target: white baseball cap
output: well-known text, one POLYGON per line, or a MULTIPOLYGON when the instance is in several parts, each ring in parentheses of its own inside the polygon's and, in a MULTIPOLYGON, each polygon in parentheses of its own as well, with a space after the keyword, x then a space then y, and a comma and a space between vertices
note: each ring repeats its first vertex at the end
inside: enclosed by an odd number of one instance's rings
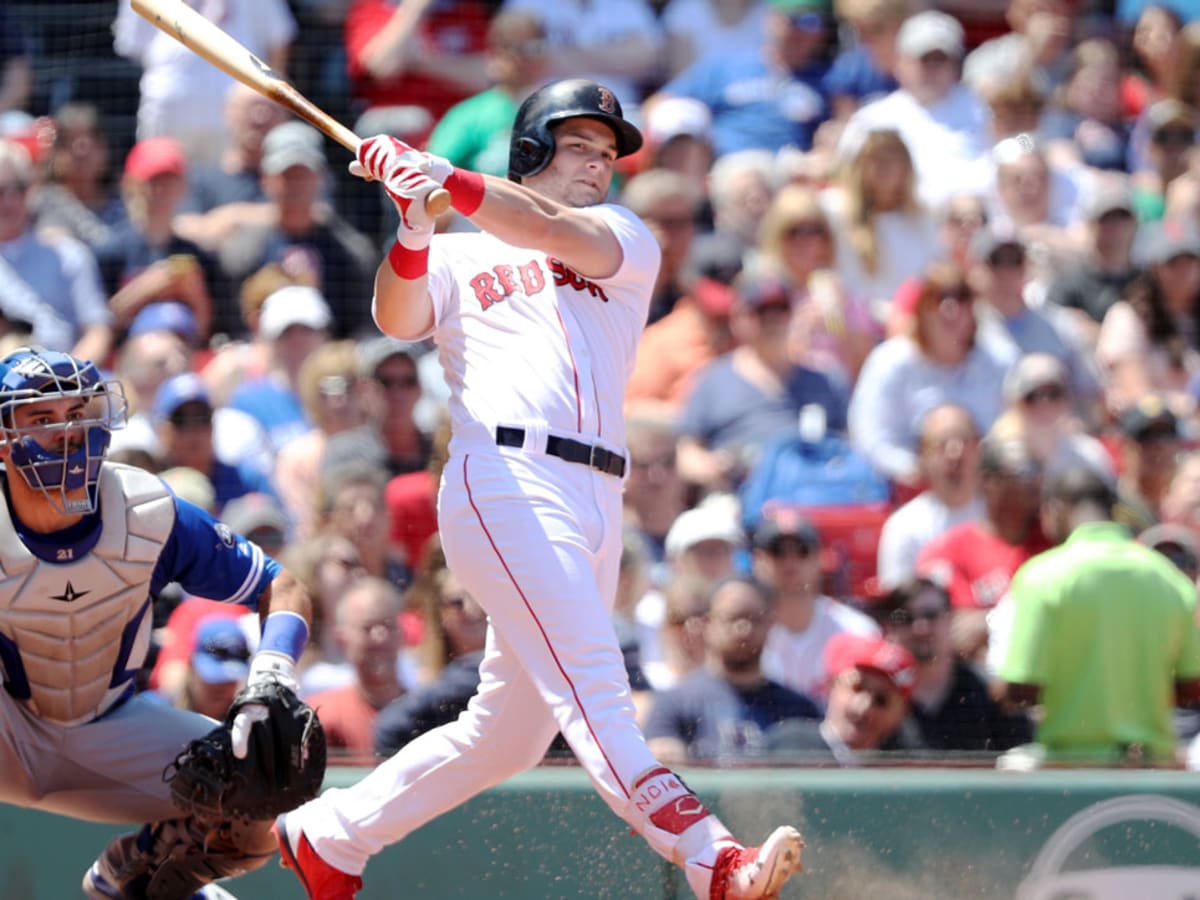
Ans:
POLYGON ((651 143, 660 145, 676 137, 688 136, 705 141, 711 141, 712 116, 708 107, 702 102, 693 98, 683 97, 667 97, 654 104, 647 116, 645 133, 651 143))
POLYGON ((675 520, 665 538, 664 547, 667 558, 678 558, 682 553, 704 541, 711 540, 723 541, 734 547, 742 546, 744 534, 735 515, 723 504, 705 504, 682 512, 675 520))
POLYGON ((905 20, 897 34, 896 49, 899 55, 912 58, 919 58, 933 52, 940 51, 955 59, 961 58, 964 51, 964 32, 960 23, 952 16, 942 12, 931 10, 911 16, 905 20))
POLYGON ((288 285, 272 293, 264 302, 260 314, 258 330, 261 337, 267 340, 275 340, 292 325, 303 325, 316 330, 325 330, 332 324, 332 314, 329 306, 322 294, 314 288, 302 285, 288 285))

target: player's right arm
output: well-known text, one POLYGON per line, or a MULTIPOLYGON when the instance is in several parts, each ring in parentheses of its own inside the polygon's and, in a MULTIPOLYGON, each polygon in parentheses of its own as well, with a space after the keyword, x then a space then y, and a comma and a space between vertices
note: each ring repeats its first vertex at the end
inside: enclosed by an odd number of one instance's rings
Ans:
MULTIPOLYGON (((561 261, 583 277, 600 280, 616 275, 624 261, 624 248, 607 221, 585 208, 573 208, 511 181, 454 168, 446 160, 418 152, 391 138, 380 137, 365 140, 350 171, 381 182, 401 214, 397 242, 376 274, 374 308, 375 318, 382 331, 400 339, 412 340, 428 336, 434 324, 434 306, 428 294, 427 259, 434 224, 423 208, 424 197, 442 181, 453 197, 455 209, 484 230, 509 245, 539 250, 561 261)), ((558 153, 599 154, 613 152, 584 135, 571 135, 558 149, 558 153)))

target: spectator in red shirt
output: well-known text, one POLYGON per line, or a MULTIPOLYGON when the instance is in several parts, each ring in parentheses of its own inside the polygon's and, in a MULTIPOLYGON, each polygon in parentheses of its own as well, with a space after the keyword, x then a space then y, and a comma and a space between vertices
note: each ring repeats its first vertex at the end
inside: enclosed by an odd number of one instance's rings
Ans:
POLYGON ((437 121, 451 106, 488 87, 485 52, 487 32, 491 11, 486 4, 469 0, 442 0, 429 4, 423 14, 413 17, 410 4, 387 0, 354 0, 346 16, 344 36, 353 93, 363 106, 418 105, 428 110, 437 121))
POLYGON ((1048 546, 1039 528, 1041 470, 1022 440, 999 440, 994 434, 983 440, 980 462, 981 484, 986 514, 982 520, 964 522, 951 528, 925 546, 918 558, 918 573, 929 577, 946 587, 955 610, 985 609, 993 607, 1007 591, 1012 576, 1022 563, 1048 546))
POLYGON ((374 723, 379 710, 406 692, 397 675, 397 658, 401 645, 399 617, 403 604, 400 592, 387 580, 365 576, 352 584, 337 609, 336 638, 354 671, 354 679, 346 685, 314 694, 307 700, 320 717, 330 747, 348 754, 372 756, 374 748, 374 723))

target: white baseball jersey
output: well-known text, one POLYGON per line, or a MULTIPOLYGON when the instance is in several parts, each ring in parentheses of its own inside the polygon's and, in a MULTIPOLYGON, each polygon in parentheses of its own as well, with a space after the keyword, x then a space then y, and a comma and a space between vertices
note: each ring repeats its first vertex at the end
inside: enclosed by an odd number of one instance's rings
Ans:
POLYGON ((484 232, 442 235, 433 240, 429 264, 429 291, 434 301, 436 324, 433 332, 451 395, 449 403, 454 434, 461 437, 468 423, 483 423, 490 433, 497 424, 544 426, 560 434, 579 433, 620 448, 624 443, 623 400, 660 260, 659 246, 645 225, 623 206, 603 205, 588 209, 607 223, 621 245, 625 257, 619 272, 602 282, 588 280, 543 252, 513 247, 484 232))

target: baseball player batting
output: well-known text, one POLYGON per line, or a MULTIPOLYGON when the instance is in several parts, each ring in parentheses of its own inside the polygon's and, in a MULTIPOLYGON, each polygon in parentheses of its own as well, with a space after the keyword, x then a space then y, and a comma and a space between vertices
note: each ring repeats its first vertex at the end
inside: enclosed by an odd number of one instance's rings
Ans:
MULTIPOLYGON (((127 407, 120 383, 105 380, 94 365, 62 352, 23 348, 0 360, 0 479, 8 502, 0 504, 0 656, 5 691, 0 691, 0 801, 91 821, 146 823, 138 832, 115 839, 84 875, 83 888, 88 897, 157 900, 227 896, 223 891, 202 892, 209 882, 262 866, 275 850, 270 816, 258 822, 201 820, 177 810, 162 773, 187 744, 211 731, 217 723, 198 714, 162 705, 135 694, 135 678, 146 656, 151 634, 151 595, 175 580, 191 593, 264 608, 268 615, 250 679, 278 678, 304 646, 310 601, 300 583, 260 550, 197 507, 174 496, 156 475, 105 461, 111 428, 122 425, 127 407)), ((243 731, 233 748, 246 755, 251 732, 243 731)), ((258 714, 248 708, 243 727, 258 714)))
POLYGON ((354 898, 369 857, 466 799, 538 763, 560 729, 605 802, 663 857, 683 867, 690 887, 704 900, 771 898, 799 867, 803 841, 794 827, 779 827, 757 848, 743 847, 675 774, 654 760, 637 726, 624 666, 611 621, 621 546, 623 486, 627 465, 621 404, 660 260, 659 248, 646 226, 626 209, 605 203, 616 159, 638 150, 642 140, 609 89, 588 80, 568 80, 539 89, 519 109, 511 139, 509 181, 471 173, 384 135, 364 140, 351 172, 380 182, 402 214, 397 242, 377 273, 374 314, 383 332, 408 341, 434 337, 449 386, 453 436, 439 494, 439 527, 448 563, 466 590, 486 609, 490 622, 479 690, 460 719, 415 739, 352 788, 331 791, 276 820, 283 862, 297 874, 312 899, 354 898), (420 201, 437 185, 449 190, 454 207, 482 232, 435 235, 420 201))

